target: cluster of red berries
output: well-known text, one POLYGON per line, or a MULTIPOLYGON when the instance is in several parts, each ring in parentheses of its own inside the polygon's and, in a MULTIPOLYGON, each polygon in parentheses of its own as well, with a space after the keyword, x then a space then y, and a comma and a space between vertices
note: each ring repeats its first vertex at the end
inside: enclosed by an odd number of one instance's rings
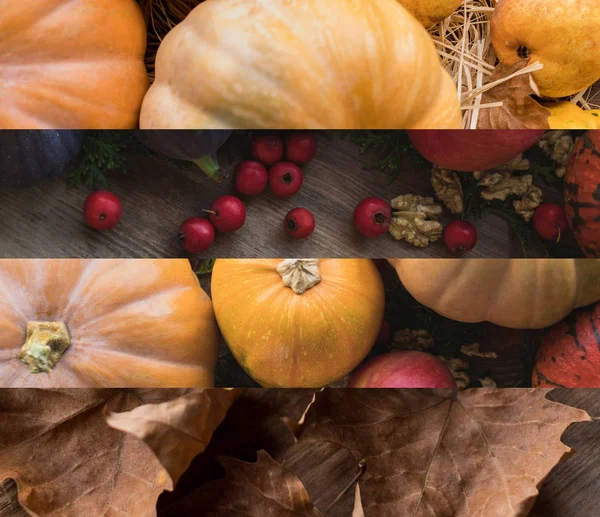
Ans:
MULTIPOLYGON (((286 198, 296 194, 303 184, 304 176, 301 167, 313 159, 317 150, 317 143, 310 133, 290 133, 284 142, 278 134, 265 134, 255 137, 252 142, 252 159, 241 162, 236 168, 234 186, 237 193, 247 196, 255 196, 261 194, 268 184, 271 191, 279 197, 286 198)), ((216 231, 223 233, 238 231, 243 225, 246 218, 246 211, 243 202, 237 197, 228 194, 215 200, 209 210, 204 210, 209 214, 208 219, 199 217, 190 218, 183 222, 180 228, 180 240, 184 249, 191 253, 199 253, 209 248, 214 241, 216 231)), ((309 236, 315 228, 315 221, 311 212, 303 208, 295 208, 286 215, 284 222, 285 231, 293 238, 304 238, 309 236)))

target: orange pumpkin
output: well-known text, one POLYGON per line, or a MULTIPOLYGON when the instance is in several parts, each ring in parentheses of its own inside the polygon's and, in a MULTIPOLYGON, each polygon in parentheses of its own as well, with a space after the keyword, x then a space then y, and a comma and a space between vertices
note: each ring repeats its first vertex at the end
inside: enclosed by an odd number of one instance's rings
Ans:
POLYGON ((186 19, 169 32, 162 42, 157 53, 154 82, 144 100, 140 120, 141 129, 346 129, 461 128, 461 113, 457 90, 450 75, 443 69, 432 39, 424 27, 396 0, 273 0, 258 2, 254 0, 207 0, 193 9, 186 19))
POLYGON ((139 5, 133 0, 0 0, 0 98, 2 102, 0 113, 0 128, 24 129, 55 128, 85 129, 90 128, 133 128, 137 126, 141 102, 149 84, 144 64, 146 41, 146 28, 139 5))
POLYGON ((348 259, 218 259, 213 269, 211 291, 218 324, 234 356, 251 377, 264 386, 273 387, 314 387, 326 385, 346 375, 363 360, 375 342, 382 322, 384 306, 384 289, 380 275, 372 260, 348 259))
POLYGON ((220 338, 214 318, 211 301, 202 289, 187 260, 112 260, 45 259, 19 260, 6 259, 0 262, 0 387, 211 387, 220 338))
POLYGON ((419 302, 446 317, 463 322, 477 322, 488 321, 504 327, 523 329, 540 329, 558 322, 575 309, 600 300, 600 260, 571 259, 388 259, 397 272, 403 285, 419 302))

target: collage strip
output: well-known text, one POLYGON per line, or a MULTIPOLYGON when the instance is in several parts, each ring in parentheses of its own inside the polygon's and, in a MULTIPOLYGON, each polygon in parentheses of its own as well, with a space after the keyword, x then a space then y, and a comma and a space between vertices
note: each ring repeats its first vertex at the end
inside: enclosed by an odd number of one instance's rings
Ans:
POLYGON ((593 517, 600 503, 600 13, 596 0, 195 0, 0 0, 0 323, 0 517, 593 517))

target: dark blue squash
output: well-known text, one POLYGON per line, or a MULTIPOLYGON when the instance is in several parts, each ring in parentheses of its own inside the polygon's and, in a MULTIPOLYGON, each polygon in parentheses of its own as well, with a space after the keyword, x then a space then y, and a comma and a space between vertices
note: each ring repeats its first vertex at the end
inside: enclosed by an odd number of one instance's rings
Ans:
POLYGON ((57 176, 65 172, 79 155, 85 138, 86 131, 64 130, 2 130, 0 134, 0 188, 13 187, 30 187, 57 176))
POLYGON ((203 170, 208 177, 217 181, 221 181, 223 177, 216 155, 217 150, 228 140, 231 135, 232 131, 228 130, 137 130, 136 135, 143 145, 154 151, 175 159, 193 162, 203 170))

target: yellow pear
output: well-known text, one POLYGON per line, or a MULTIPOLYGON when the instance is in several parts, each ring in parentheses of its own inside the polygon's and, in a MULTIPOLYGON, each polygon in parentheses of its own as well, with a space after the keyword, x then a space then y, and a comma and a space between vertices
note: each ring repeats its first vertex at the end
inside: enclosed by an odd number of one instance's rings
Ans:
POLYGON ((396 0, 409 11, 427 28, 432 26, 436 23, 448 17, 462 4, 462 0, 396 0))
POLYGON ((556 98, 572 95, 588 87, 600 79, 600 0, 500 0, 492 16, 491 27, 492 43, 500 60, 509 65, 519 60, 528 58, 530 63, 539 62, 543 64, 543 69, 532 73, 533 79, 540 95, 545 97, 556 98))
POLYGON ((600 129, 600 110, 584 110, 575 104, 567 101, 559 101, 557 102, 544 102, 543 105, 550 110, 551 114, 548 119, 549 129, 568 129, 572 130, 581 129, 600 129))

